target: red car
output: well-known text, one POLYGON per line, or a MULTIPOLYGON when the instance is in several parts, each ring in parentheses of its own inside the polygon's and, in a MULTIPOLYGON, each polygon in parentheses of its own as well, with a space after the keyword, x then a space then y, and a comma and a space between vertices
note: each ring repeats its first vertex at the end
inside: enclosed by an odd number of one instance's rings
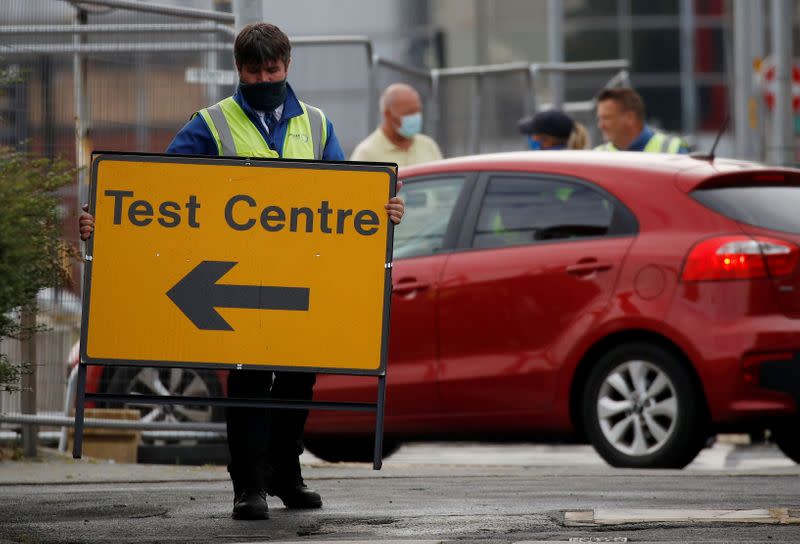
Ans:
MULTIPOLYGON (((403 223, 396 228, 385 434, 387 455, 403 440, 453 437, 530 438, 552 433, 584 436, 610 465, 628 467, 682 467, 693 460, 713 431, 771 429, 773 439, 794 460, 800 462, 799 404, 800 393, 800 171, 729 160, 670 155, 560 151, 511 153, 458 158, 401 170, 407 209, 403 223)), ((346 412, 313 412, 307 424, 307 446, 312 453, 329 460, 370 459, 374 417, 346 412)), ((323 375, 315 389, 317 400, 375 401, 375 379, 323 375)))
MULTIPOLYGON (((384 452, 388 455, 407 439, 484 438, 536 439, 553 434, 587 438, 611 465, 630 467, 682 467, 692 460, 713 432, 771 430, 773 440, 795 461, 800 462, 799 404, 800 385, 800 171, 721 159, 707 160, 674 155, 558 151, 473 156, 402 169, 407 216, 396 230, 384 452)), ((225 372, 209 370, 88 367, 88 391, 208 396, 224 394, 225 372)), ((313 411, 306 426, 307 449, 326 460, 371 460, 375 416, 343 412, 313 411)), ((320 374, 315 391, 316 400, 375 401, 376 379, 320 374)), ((205 406, 142 406, 144 419, 194 421, 222 420, 222 409, 205 406)))

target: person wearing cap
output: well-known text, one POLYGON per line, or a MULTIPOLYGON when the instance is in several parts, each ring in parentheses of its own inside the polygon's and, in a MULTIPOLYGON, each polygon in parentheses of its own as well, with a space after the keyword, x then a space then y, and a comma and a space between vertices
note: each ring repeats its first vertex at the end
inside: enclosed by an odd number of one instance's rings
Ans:
POLYGON ((442 153, 433 139, 421 133, 423 123, 422 112, 422 103, 419 93, 411 86, 401 83, 396 83, 387 87, 380 98, 379 105, 382 116, 381 125, 361 142, 357 145, 350 158, 353 161, 394 162, 400 167, 442 159, 442 153))
POLYGON ((645 105, 640 95, 633 88, 623 87, 603 89, 596 97, 598 127, 607 141, 594 149, 602 151, 626 151, 664 153, 677 153, 684 154, 689 152, 689 146, 682 138, 664 133, 653 128, 645 123, 645 105))
POLYGON ((528 136, 528 145, 531 150, 549 150, 584 149, 588 147, 587 143, 588 137, 585 127, 560 110, 553 109, 537 113, 533 116, 525 117, 518 122, 519 131, 528 136))

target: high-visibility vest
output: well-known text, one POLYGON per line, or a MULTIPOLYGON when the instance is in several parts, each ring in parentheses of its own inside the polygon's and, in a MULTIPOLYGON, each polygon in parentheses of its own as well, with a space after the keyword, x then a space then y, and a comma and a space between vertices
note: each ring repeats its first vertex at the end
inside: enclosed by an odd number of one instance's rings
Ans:
MULTIPOLYGON (((679 137, 674 136, 670 136, 662 132, 656 131, 645 146, 643 152, 662 153, 678 153, 681 147, 687 147, 686 143, 679 137)), ((610 141, 594 148, 595 150, 606 151, 619 151, 610 141)))
POLYGON ((219 154, 227 156, 258 157, 269 158, 322 159, 323 153, 327 139, 327 123, 324 113, 319 109, 301 102, 303 114, 289 119, 281 155, 276 151, 271 149, 260 132, 237 102, 231 96, 213 105, 197 112, 206 122, 217 144, 219 154))

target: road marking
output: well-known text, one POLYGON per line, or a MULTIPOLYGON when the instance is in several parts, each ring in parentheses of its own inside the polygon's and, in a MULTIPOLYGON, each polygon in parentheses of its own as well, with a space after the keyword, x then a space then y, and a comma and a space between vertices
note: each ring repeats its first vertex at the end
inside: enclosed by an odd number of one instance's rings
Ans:
POLYGON ((731 523, 780 524, 800 524, 800 509, 772 508, 768 509, 749 509, 745 510, 711 509, 600 509, 566 512, 564 517, 566 526, 609 525, 632 523, 675 522, 693 522, 712 523, 716 522, 731 523))

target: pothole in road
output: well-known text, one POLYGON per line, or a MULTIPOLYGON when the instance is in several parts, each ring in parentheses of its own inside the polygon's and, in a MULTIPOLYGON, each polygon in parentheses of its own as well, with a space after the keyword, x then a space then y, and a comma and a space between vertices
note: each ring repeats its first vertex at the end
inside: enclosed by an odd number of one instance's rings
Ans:
POLYGON ((392 518, 330 518, 321 521, 304 525, 297 529, 297 535, 303 537, 324 535, 341 532, 342 529, 351 530, 355 527, 392 525, 400 520, 392 518))

